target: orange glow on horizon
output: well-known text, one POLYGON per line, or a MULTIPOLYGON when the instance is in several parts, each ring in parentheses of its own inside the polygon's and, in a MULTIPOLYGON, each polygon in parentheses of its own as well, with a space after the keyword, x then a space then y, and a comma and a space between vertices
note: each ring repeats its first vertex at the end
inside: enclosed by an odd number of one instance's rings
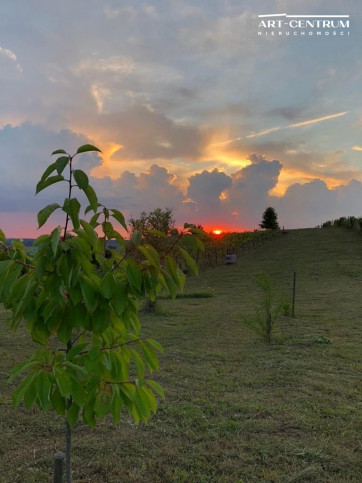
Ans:
POLYGON ((214 229, 213 231, 212 229, 212 234, 216 235, 218 236, 223 234, 223 231, 219 229, 214 229))

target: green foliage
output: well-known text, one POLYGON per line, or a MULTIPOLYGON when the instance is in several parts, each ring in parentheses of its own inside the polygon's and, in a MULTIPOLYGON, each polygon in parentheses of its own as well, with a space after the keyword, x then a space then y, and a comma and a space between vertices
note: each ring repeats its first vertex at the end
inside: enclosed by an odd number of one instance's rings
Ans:
MULTIPOLYGON (((5 235, 0 230, 0 301, 10 312, 8 325, 14 331, 24 320, 33 340, 42 346, 29 359, 13 369, 10 380, 23 376, 22 381, 13 394, 14 406, 24 403, 28 409, 36 405, 45 411, 51 408, 64 417, 69 426, 74 426, 80 417, 90 427, 110 413, 117 425, 123 408, 130 413, 136 422, 146 421, 157 408, 156 395, 164 397, 162 388, 147 375, 159 369, 158 354, 163 351, 161 345, 153 339, 141 340, 138 313, 138 299, 152 297, 163 286, 175 297, 177 289, 182 290, 185 278, 170 254, 163 259, 150 244, 140 245, 135 233, 128 245, 111 223, 115 220, 127 229, 123 215, 116 209, 108 209, 99 203, 96 194, 89 184, 88 176, 82 171, 73 168, 74 159, 78 154, 100 150, 92 145, 83 145, 73 157, 60 148, 52 153, 64 155, 46 169, 37 186, 37 193, 57 182, 67 183, 67 195, 62 206, 56 203, 48 205, 38 213, 38 225, 43 226, 54 211, 61 208, 65 216, 64 227, 57 227, 52 233, 38 237, 35 242, 37 249, 33 257, 28 255, 24 245, 17 239, 9 247, 5 246, 5 235), (81 218, 81 204, 73 194, 75 187, 84 192, 90 204, 86 210, 95 212, 90 222, 81 218), (115 250, 105 250, 109 239, 117 240, 119 248, 115 250), (129 257, 137 251, 140 257, 129 257)), ((188 257, 188 263, 193 267, 193 260, 188 257)))
POLYGON ((276 230, 279 229, 278 218, 277 214, 274 208, 270 207, 269 207, 264 211, 262 221, 259 225, 261 228, 266 229, 276 230))
POLYGON ((290 307, 281 293, 274 285, 272 280, 266 273, 260 273, 256 280, 257 287, 259 288, 260 294, 260 299, 259 303, 256 307, 254 316, 246 318, 244 318, 244 322, 251 328, 261 335, 269 343, 271 339, 271 334, 277 320, 281 315, 288 316, 290 312, 290 307))
POLYGON ((132 218, 128 221, 132 232, 141 232, 145 238, 149 235, 158 236, 164 237, 169 235, 176 230, 175 227, 175 221, 173 217, 172 209, 168 208, 163 209, 158 208, 150 212, 143 211, 138 219, 132 218))
MULTIPOLYGON (((187 266, 194 274, 198 274, 198 270, 196 262, 182 246, 185 238, 190 238, 192 248, 199 247, 204 248, 199 236, 205 233, 199 229, 195 229, 193 225, 185 224, 184 230, 177 230, 175 227, 175 220, 173 219, 172 210, 168 208, 164 209, 157 208, 153 211, 148 213, 142 212, 139 219, 130 218, 129 224, 132 234, 131 239, 138 249, 138 256, 133 255, 134 260, 139 262, 139 255, 142 254, 153 271, 160 271, 160 275, 159 279, 160 285, 155 289, 149 290, 148 299, 143 310, 150 313, 156 312, 157 308, 157 294, 164 288, 174 299, 178 292, 183 290, 185 280, 185 276, 179 267, 177 263, 181 257, 185 262, 187 266), (174 260, 177 256, 177 262, 174 260)), ((150 274, 151 277, 155 275, 150 274)))
POLYGON ((357 218, 353 216, 345 217, 344 216, 337 219, 324 222, 321 226, 322 228, 339 227, 349 228, 354 230, 356 231, 360 231, 362 227, 362 218, 357 218))

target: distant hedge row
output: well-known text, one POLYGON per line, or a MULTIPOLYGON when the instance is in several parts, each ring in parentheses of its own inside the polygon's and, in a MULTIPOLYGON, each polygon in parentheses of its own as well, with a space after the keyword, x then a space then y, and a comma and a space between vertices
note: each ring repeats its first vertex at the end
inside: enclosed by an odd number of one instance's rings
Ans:
POLYGON ((347 217, 341 217, 337 219, 324 222, 321 226, 322 228, 335 227, 343 227, 351 229, 358 231, 362 228, 362 217, 356 218, 358 217, 351 216, 347 217))

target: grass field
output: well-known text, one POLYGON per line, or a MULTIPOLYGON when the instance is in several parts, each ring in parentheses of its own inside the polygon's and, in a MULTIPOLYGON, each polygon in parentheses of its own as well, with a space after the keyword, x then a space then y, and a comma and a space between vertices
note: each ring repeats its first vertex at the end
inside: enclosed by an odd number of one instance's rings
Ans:
MULTIPOLYGON (((190 277, 185 288, 190 297, 160 301, 160 314, 141 316, 145 335, 152 335, 164 345, 165 354, 161 356, 161 371, 155 378, 163 384, 167 396, 148 425, 135 425, 126 414, 116 429, 107 418, 93 430, 80 423, 74 430, 73 464, 74 482, 360 482, 362 478, 362 400, 361 396, 362 340, 361 307, 362 275, 362 236, 356 232, 332 228, 291 231, 240 257, 237 264, 204 270, 198 279, 190 277), (293 271, 297 271, 296 318, 280 317, 271 344, 267 344, 243 322, 243 318, 251 316, 261 297, 254 280, 259 272, 268 273, 283 293, 291 298, 293 271)), ((0 482, 51 482, 53 453, 63 449, 63 422, 52 413, 43 414, 38 411, 14 410, 11 404, 11 388, 6 382, 10 368, 31 352, 31 345, 22 330, 14 336, 2 322, 0 326, 0 482)))

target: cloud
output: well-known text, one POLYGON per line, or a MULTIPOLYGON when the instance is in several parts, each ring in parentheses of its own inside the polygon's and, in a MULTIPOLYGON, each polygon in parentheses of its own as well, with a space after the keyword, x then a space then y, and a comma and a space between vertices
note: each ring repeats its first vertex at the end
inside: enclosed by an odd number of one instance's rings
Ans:
POLYGON ((276 186, 282 165, 278 160, 268 161, 264 156, 256 154, 252 154, 248 156, 251 164, 232 174, 232 185, 225 192, 225 204, 228 208, 229 213, 237 212, 239 216, 238 220, 240 224, 249 227, 255 225, 260 213, 268 203, 269 192, 276 186))
POLYGON ((283 197, 271 199, 275 206, 279 214, 280 223, 291 228, 307 227, 319 225, 328 220, 336 219, 342 216, 361 216, 362 196, 362 184, 356 180, 352 180, 348 184, 329 189, 324 181, 316 179, 308 183, 302 184, 295 184, 289 187, 283 197))
MULTIPOLYGON (((73 154, 80 145, 90 142, 85 136, 74 133, 68 130, 64 130, 57 132, 52 131, 40 126, 27 123, 17 127, 7 126, 0 130, 1 187, 0 192, 0 210, 6 212, 12 212, 30 210, 37 210, 55 197, 61 200, 65 198, 62 188, 55 186, 35 196, 35 187, 46 167, 53 161, 51 154, 55 149, 64 148, 73 154)), ((87 172, 100 163, 100 159, 96 154, 91 155, 81 155, 76 158, 77 166, 87 172)))
MULTIPOLYGON (((189 176, 186 188, 181 188, 180 181, 173 171, 153 163, 148 170, 137 174, 127 169, 116 179, 90 177, 91 184, 96 189, 100 202, 111 208, 117 208, 123 212, 127 220, 132 216, 137 217, 142 210, 151 211, 156 208, 172 208, 179 226, 185 222, 200 223, 208 228, 219 226, 230 230, 256 229, 266 206, 273 206, 278 212, 280 224, 288 228, 317 225, 329 219, 350 215, 359 216, 362 203, 362 183, 356 180, 331 189, 319 178, 306 183, 296 183, 289 187, 283 196, 277 197, 270 194, 277 183, 283 167, 279 160, 268 160, 265 156, 255 153, 248 156, 250 164, 228 175, 218 169, 204 170, 189 176)), ((88 140, 70 131, 53 132, 39 126, 26 124, 15 128, 7 126, 0 131, 0 157, 4 160, 2 172, 0 198, 0 224, 2 228, 9 227, 17 235, 20 221, 24 217, 24 230, 29 228, 29 220, 33 218, 35 227, 36 212, 46 204, 56 201, 62 202, 65 197, 64 186, 54 186, 35 197, 34 192, 35 184, 51 160, 50 153, 56 148, 71 146, 71 152, 75 152, 76 147, 88 140)), ((77 159, 77 166, 88 171, 102 160, 97 155, 83 155, 77 159)), ((46 230, 63 221, 62 217, 52 217, 46 230)))
POLYGON ((169 160, 181 157, 198 158, 202 152, 207 140, 206 134, 198 128, 191 125, 180 124, 162 114, 155 111, 146 106, 133 106, 124 111, 111 114, 104 114, 99 117, 97 128, 100 135, 108 141, 115 142, 123 147, 115 152, 111 158, 115 161, 120 161, 136 159, 154 159, 161 158, 169 160))
POLYGON ((205 15, 198 15, 199 22, 199 27, 196 31, 193 26, 183 29, 180 36, 183 43, 189 47, 204 53, 218 53, 228 57, 238 56, 242 51, 249 50, 253 50, 257 47, 257 43, 252 40, 256 37, 252 20, 253 15, 252 11, 245 10, 241 12, 233 12, 233 15, 227 16, 221 16, 217 18, 209 18, 205 15))
POLYGON ((188 199, 195 202, 196 209, 199 213, 199 217, 205 215, 205 213, 214 215, 216 215, 215 210, 219 210, 221 206, 220 196, 224 190, 231 186, 231 178, 224 173, 219 171, 218 169, 214 169, 212 172, 205 170, 190 177, 187 192, 188 199))
POLYGON ((143 211, 151 211, 157 208, 163 208, 168 207, 177 210, 182 204, 184 196, 180 187, 175 183, 176 177, 166 169, 155 164, 148 170, 137 175, 129 171, 123 172, 121 176, 115 179, 107 178, 91 178, 91 182, 99 195, 101 202, 110 208, 116 208, 122 211, 127 219, 131 216, 136 217, 143 211))
POLYGON ((17 57, 13 51, 9 49, 0 46, 0 78, 7 79, 11 78, 18 77, 23 73, 23 68, 19 63, 17 57))

